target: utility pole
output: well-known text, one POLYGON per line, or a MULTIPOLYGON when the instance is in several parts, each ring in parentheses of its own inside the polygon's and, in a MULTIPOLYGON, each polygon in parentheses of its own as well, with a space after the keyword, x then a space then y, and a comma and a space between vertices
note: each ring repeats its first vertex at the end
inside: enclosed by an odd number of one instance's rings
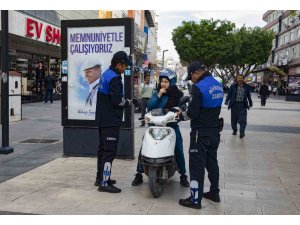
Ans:
POLYGON ((164 53, 169 50, 163 50, 162 61, 162 69, 164 69, 164 53))
POLYGON ((2 146, 0 149, 0 154, 8 154, 13 152, 13 148, 9 146, 9 93, 8 88, 9 90, 9 63, 8 58, 9 60, 8 51, 8 10, 1 10, 1 32, 2 34, 1 49, 2 63, 1 61, 2 66, 1 83, 1 112, 2 134, 2 146))

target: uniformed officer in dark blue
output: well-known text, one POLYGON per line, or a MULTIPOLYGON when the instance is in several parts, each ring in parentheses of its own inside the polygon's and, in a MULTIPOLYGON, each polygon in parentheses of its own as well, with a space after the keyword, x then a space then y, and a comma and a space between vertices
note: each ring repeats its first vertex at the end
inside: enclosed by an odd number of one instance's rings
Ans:
POLYGON ((191 120, 191 131, 190 136, 189 159, 190 183, 190 191, 191 195, 188 198, 179 200, 179 204, 183 206, 197 209, 201 209, 201 204, 202 196, 216 202, 220 202, 219 191, 219 169, 217 157, 217 151, 220 140, 220 121, 219 117, 220 113, 224 94, 222 85, 208 72, 205 70, 205 66, 200 62, 192 62, 188 68, 188 80, 191 79, 193 83, 191 93, 191 99, 187 111, 182 113, 182 117, 191 120), (211 184, 209 192, 203 194, 203 189, 205 173, 205 167, 207 170, 209 180, 211 184))
POLYGON ((132 101, 124 98, 124 94, 121 74, 126 70, 128 66, 133 66, 127 54, 123 51, 119 51, 113 55, 111 62, 111 66, 103 73, 100 79, 97 96, 96 115, 96 120, 99 127, 99 143, 97 169, 97 175, 95 185, 100 187, 97 190, 101 192, 118 193, 122 190, 113 185, 116 181, 110 179, 112 163, 117 153, 117 149, 119 137, 119 132, 123 117, 124 108, 129 107, 132 101))

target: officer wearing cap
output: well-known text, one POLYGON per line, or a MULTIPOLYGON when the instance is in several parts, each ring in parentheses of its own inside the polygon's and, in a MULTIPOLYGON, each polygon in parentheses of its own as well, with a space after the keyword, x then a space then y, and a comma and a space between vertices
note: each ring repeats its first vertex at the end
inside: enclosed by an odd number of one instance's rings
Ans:
POLYGON ((94 103, 95 105, 95 100, 94 96, 96 96, 97 91, 101 74, 101 64, 97 62, 89 61, 87 61, 83 67, 84 74, 86 79, 89 84, 89 93, 86 99, 86 106, 92 106, 94 103))
POLYGON ((217 158, 217 151, 220 140, 220 121, 219 117, 221 110, 224 92, 222 86, 210 73, 205 70, 205 66, 200 62, 192 62, 188 68, 188 80, 191 79, 193 83, 191 94, 192 99, 191 100, 187 111, 182 113, 181 115, 185 120, 190 119, 191 123, 190 144, 189 151, 190 190, 191 196, 185 199, 180 199, 179 204, 183 206, 197 209, 201 209, 201 204, 202 196, 216 202, 220 202, 219 193, 219 170, 217 158), (203 189, 205 173, 205 167, 207 170, 209 180, 211 184, 209 192, 203 194, 203 189))
POLYGON ((130 59, 124 51, 119 51, 113 55, 110 66, 102 75, 100 79, 97 96, 96 115, 96 119, 99 129, 99 143, 97 167, 97 175, 95 185, 100 187, 97 190, 101 192, 118 193, 122 190, 112 185, 117 182, 110 179, 112 163, 116 155, 119 137, 120 126, 121 126, 123 116, 124 108, 129 107, 132 101, 124 98, 124 94, 121 74, 123 74, 127 67, 132 65, 130 59))

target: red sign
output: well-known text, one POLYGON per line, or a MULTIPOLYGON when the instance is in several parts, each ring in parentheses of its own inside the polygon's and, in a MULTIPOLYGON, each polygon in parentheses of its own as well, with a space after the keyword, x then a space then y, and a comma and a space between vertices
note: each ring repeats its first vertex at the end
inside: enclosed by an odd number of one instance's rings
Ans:
POLYGON ((41 39, 42 37, 43 36, 45 42, 53 44, 60 44, 61 42, 61 36, 60 29, 57 28, 51 25, 46 25, 41 22, 35 20, 30 18, 26 18, 26 36, 32 38, 41 39), (41 33, 44 32, 44 35, 41 33))

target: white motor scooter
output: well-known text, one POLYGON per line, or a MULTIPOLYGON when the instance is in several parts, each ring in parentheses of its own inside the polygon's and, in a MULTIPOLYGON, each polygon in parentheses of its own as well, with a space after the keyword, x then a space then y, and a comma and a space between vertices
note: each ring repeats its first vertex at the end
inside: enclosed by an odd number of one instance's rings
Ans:
MULTIPOLYGON (((173 128, 167 126, 168 123, 177 122, 179 121, 176 112, 169 111, 165 112, 161 109, 155 109, 145 115, 145 123, 151 125, 146 131, 143 140, 140 158, 140 162, 143 166, 144 172, 149 178, 149 185, 152 195, 156 198, 160 197, 163 193, 164 183, 167 179, 173 176, 176 170, 176 162, 174 150, 175 150, 176 136, 175 132, 173 128)), ((186 104, 190 98, 186 96, 180 100, 179 107, 182 111, 186 109, 186 104)))

